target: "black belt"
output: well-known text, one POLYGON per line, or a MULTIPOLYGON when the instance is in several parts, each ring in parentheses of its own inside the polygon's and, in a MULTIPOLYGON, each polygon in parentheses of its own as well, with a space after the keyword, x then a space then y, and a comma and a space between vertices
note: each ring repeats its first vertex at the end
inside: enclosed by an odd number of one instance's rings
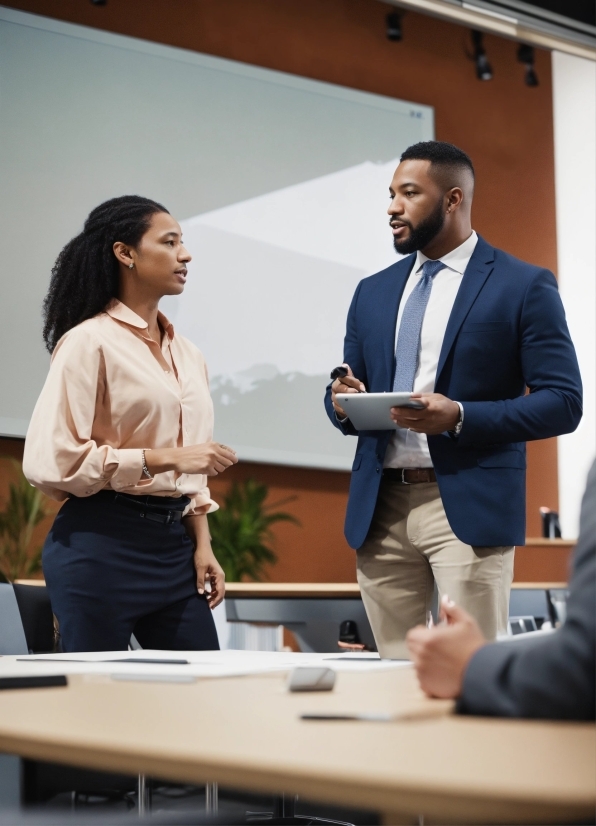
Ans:
POLYGON ((166 497, 136 496, 118 493, 110 490, 104 490, 94 495, 104 499, 109 499, 136 512, 139 517, 168 525, 182 520, 185 509, 191 500, 185 496, 170 500, 179 507, 174 508, 168 507, 165 503, 166 497), (159 499, 162 504, 154 504, 150 499, 159 499))
POLYGON ((383 471, 383 477, 391 481, 406 484, 432 483, 436 482, 436 476, 433 468, 385 468, 383 471))

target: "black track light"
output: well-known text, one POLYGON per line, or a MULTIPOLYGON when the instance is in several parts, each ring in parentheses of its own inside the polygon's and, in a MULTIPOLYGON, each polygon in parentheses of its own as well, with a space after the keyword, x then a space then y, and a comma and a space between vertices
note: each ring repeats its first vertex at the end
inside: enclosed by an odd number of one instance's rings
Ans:
POLYGON ((402 41, 402 28, 401 24, 402 18, 402 14, 398 12, 391 12, 386 17, 386 35, 389 40, 397 42, 402 41))
POLYGON ((518 62, 525 64, 525 84, 530 87, 536 87, 540 84, 534 68, 535 56, 533 47, 526 44, 521 44, 518 49, 517 56, 518 62))
POLYGON ((472 30, 471 34, 474 51, 472 57, 476 65, 476 73, 478 80, 487 81, 493 79, 493 73, 492 68, 488 61, 483 44, 483 33, 477 30, 472 30))
POLYGON ((107 5, 107 0, 90 0, 93 5, 98 6, 103 6, 107 5))

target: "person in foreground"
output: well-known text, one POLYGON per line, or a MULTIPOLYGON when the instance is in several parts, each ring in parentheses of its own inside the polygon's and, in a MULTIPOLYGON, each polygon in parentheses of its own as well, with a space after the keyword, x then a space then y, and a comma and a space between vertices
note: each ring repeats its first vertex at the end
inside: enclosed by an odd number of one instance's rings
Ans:
POLYGON ((406 641, 423 690, 430 696, 458 699, 457 708, 460 713, 517 717, 590 720, 595 719, 596 645, 596 461, 590 472, 582 505, 579 540, 574 553, 565 624, 552 634, 536 634, 529 638, 487 645, 478 625, 469 614, 445 599, 442 606, 444 622, 433 628, 417 627, 409 632, 406 641))
POLYGON ((452 144, 430 141, 410 146, 402 155, 390 186, 389 220, 396 252, 408 256, 358 284, 348 315, 344 351, 348 375, 328 385, 325 403, 329 419, 343 434, 359 436, 353 465, 345 528, 347 541, 357 552, 357 573, 364 604, 382 657, 407 657, 405 638, 409 629, 426 621, 435 582, 441 595, 448 594, 474 616, 488 640, 506 631, 515 545, 525 544, 525 490, 526 442, 574 431, 582 415, 582 391, 579 370, 554 276, 542 267, 525 263, 490 245, 472 230, 471 215, 475 176, 471 158, 452 144), (358 433, 337 401, 337 393, 408 391, 421 401, 424 409, 392 408, 393 429, 358 433))
POLYGON ((63 651, 126 650, 133 632, 143 648, 188 650, 217 649, 219 645, 211 611, 224 597, 224 572, 212 553, 206 513, 216 508, 207 486, 207 477, 219 474, 238 460, 233 450, 212 441, 213 410, 204 358, 196 347, 178 334, 157 307, 162 296, 182 294, 191 257, 183 245, 180 226, 162 205, 138 196, 124 196, 104 202, 90 213, 82 233, 68 243, 56 261, 44 307, 44 339, 52 357, 48 377, 34 410, 25 444, 23 471, 30 482, 52 498, 64 502, 45 541, 42 562, 53 610, 58 619, 63 651))

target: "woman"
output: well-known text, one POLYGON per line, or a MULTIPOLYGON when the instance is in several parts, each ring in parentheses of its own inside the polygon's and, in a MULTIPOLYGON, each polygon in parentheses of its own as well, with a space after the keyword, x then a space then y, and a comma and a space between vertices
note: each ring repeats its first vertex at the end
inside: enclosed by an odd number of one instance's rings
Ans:
POLYGON ((224 597, 224 575, 211 550, 206 514, 217 507, 210 497, 206 476, 216 475, 238 461, 232 449, 212 442, 213 410, 203 356, 189 341, 178 335, 157 306, 162 296, 182 294, 191 257, 183 246, 180 226, 160 203, 136 196, 125 196, 105 202, 91 212, 81 233, 67 244, 56 261, 44 307, 44 339, 52 357, 50 372, 34 411, 26 441, 23 468, 28 481, 56 500, 67 500, 57 516, 43 549, 43 568, 65 651, 125 650, 133 632, 143 648, 190 650, 219 648, 211 611, 224 597))

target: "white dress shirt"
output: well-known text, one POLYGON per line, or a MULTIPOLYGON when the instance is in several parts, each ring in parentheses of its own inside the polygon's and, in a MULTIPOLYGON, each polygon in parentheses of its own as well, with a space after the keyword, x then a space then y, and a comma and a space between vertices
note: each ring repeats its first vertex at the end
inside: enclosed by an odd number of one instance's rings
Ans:
MULTIPOLYGON (((464 273, 477 243, 478 237, 474 230, 466 241, 440 259, 446 266, 433 277, 433 284, 422 325, 418 367, 414 379, 413 393, 430 393, 434 392, 438 362, 447 325, 464 273)), ((384 467, 401 468, 431 468, 432 464, 426 435, 399 428, 391 438, 385 456, 384 467)), ((395 344, 405 305, 411 293, 421 277, 423 264, 429 259, 418 250, 416 261, 406 284, 401 300, 397 318, 395 344)))

